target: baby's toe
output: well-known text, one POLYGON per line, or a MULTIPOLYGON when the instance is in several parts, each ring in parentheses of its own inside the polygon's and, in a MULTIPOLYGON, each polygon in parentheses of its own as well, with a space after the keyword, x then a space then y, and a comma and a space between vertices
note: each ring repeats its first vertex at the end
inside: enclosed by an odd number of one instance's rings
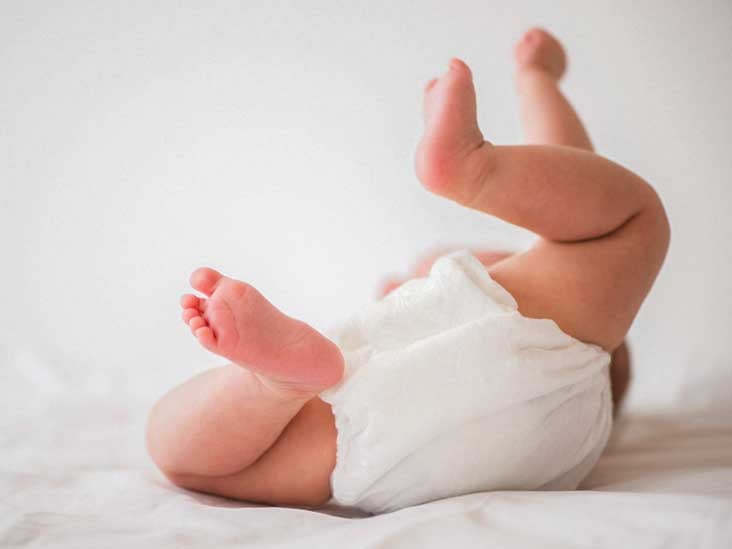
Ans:
POLYGON ((209 296, 212 294, 219 282, 224 278, 222 274, 212 269, 204 267, 198 269, 193 272, 190 278, 191 287, 209 296))
POLYGON ((184 310, 183 309, 182 315, 181 315, 184 322, 188 323, 189 322, 195 317, 200 316, 200 313, 201 314, 199 310, 195 308, 188 308, 184 310))
POLYGON ((183 294, 180 300, 180 304, 183 309, 195 308, 199 308, 199 297, 192 294, 183 294))
POLYGON ((209 326, 204 326, 195 330, 194 334, 203 347, 211 351, 215 351, 216 345, 216 339, 214 334, 212 330, 209 326))
POLYGON ((193 334, 195 334, 197 329, 207 326, 207 322, 203 317, 199 316, 194 316, 196 317, 191 318, 189 322, 189 326, 193 334))

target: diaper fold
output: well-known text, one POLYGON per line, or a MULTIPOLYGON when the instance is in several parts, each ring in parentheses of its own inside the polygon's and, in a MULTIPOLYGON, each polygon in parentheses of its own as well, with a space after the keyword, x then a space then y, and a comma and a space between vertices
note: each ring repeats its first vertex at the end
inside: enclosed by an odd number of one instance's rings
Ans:
POLYGON ((372 303, 328 333, 344 353, 346 368, 342 381, 319 395, 332 406, 337 430, 337 460, 331 479, 333 502, 377 514, 446 497, 481 491, 506 490, 574 490, 595 464, 607 442, 612 424, 612 404, 608 374, 609 354, 596 345, 584 343, 564 333, 552 319, 528 319, 519 313, 513 296, 491 278, 482 264, 469 252, 464 250, 443 256, 435 262, 428 276, 409 281, 378 302, 372 303))

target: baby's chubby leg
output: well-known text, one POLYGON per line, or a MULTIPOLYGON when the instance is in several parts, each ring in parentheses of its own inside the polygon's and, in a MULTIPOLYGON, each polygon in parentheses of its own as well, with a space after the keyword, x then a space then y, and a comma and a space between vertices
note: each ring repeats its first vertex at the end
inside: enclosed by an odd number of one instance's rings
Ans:
POLYGON ((425 96, 425 134, 417 151, 416 168, 418 176, 427 189, 470 208, 480 210, 526 228, 549 240, 569 242, 598 237, 618 227, 639 210, 642 180, 622 167, 596 155, 575 148, 539 145, 511 146, 495 146, 485 140, 477 124, 475 92, 470 69, 460 60, 453 58, 445 75, 428 83, 425 96))
POLYGON ((612 161, 576 147, 547 145, 495 146, 484 140, 476 119, 476 101, 470 68, 455 58, 443 76, 428 83, 425 95, 425 133, 417 151, 416 168, 418 176, 428 190, 472 209, 482 211, 537 233, 542 238, 528 251, 500 261, 490 269, 491 276, 515 297, 523 314, 535 318, 552 318, 566 332, 579 339, 612 350, 620 345, 663 262, 669 239, 668 223, 661 203, 653 188, 635 174, 612 161))
MULTIPOLYGON (((592 142, 577 113, 560 89, 559 82, 563 76, 567 66, 566 54, 560 42, 546 30, 539 28, 532 28, 525 33, 516 45, 515 50, 516 69, 515 74, 515 83, 519 99, 521 118, 526 142, 532 144, 560 145, 593 151, 592 142)), ((613 350, 610 371, 614 410, 616 414, 630 383, 630 355, 625 340, 619 347, 613 350)))
POLYGON ((291 504, 317 505, 330 498, 329 477, 335 462, 335 430, 329 406, 315 397, 322 390, 338 382, 343 372, 343 358, 337 346, 306 324, 281 313, 253 287, 206 268, 193 272, 190 284, 206 297, 187 294, 182 297, 183 319, 201 344, 207 349, 232 361, 229 365, 207 371, 172 390, 158 402, 150 415, 147 436, 148 448, 155 463, 173 482, 184 487, 254 501, 291 504))

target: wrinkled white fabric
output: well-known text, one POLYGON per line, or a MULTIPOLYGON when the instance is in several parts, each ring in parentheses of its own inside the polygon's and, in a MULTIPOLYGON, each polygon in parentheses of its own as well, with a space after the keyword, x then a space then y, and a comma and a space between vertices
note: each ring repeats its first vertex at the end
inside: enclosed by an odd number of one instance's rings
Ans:
POLYGON ((490 277, 483 265, 466 250, 440 257, 427 277, 411 280, 381 300, 368 306, 329 334, 345 354, 346 370, 342 382, 322 393, 321 398, 332 405, 337 429, 337 462, 331 478, 334 503, 376 513, 466 493, 495 490, 573 490, 596 463, 608 439, 612 423, 612 404, 608 374, 609 354, 596 345, 586 344, 566 334, 550 319, 530 319, 521 315, 512 296, 490 277))
MULTIPOLYGON (((728 394, 713 388, 731 386, 729 363, 719 362, 716 373, 697 388, 711 398, 703 408, 690 409, 686 400, 649 413, 628 412, 617 421, 610 444, 578 491, 538 492, 503 491, 465 495, 371 517, 358 510, 329 507, 317 511, 295 508, 261 506, 188 491, 173 486, 151 462, 144 445, 147 417, 151 406, 172 383, 162 364, 146 365, 144 380, 118 370, 100 379, 96 370, 81 369, 74 355, 53 357, 38 339, 27 347, 0 334, 0 448, 0 547, 64 549, 239 549, 243 547, 306 549, 340 547, 367 549, 388 547, 429 549, 491 547, 506 549, 588 547, 603 549, 662 547, 666 549, 729 549, 732 536, 732 422, 728 394)), ((660 371, 664 363, 643 363, 640 367, 660 371)), ((714 364, 697 363, 709 375, 714 364)))

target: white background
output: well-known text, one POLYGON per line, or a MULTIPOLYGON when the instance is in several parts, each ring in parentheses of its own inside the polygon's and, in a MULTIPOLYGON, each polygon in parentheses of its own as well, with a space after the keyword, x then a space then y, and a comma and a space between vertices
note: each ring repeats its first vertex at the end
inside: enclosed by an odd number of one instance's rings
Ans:
POLYGON ((155 396, 199 370, 222 362, 199 348, 179 318, 178 299, 193 268, 206 264, 254 284, 282 310, 323 330, 370 300, 385 273, 404 271, 417 255, 439 244, 526 246, 532 238, 526 233, 428 194, 413 176, 412 157, 421 129, 421 88, 428 79, 442 72, 451 56, 461 56, 474 68, 482 130, 492 142, 511 143, 521 139, 512 80, 512 45, 529 25, 543 25, 561 37, 571 57, 564 88, 586 123, 598 152, 636 171, 656 187, 668 208, 673 234, 668 260, 630 335, 636 368, 632 407, 694 397, 708 370, 724 368, 730 378, 729 340, 732 336, 732 219, 732 139, 732 3, 726 0, 691 2, 639 1, 267 2, 14 2, 0 1, 0 305, 0 361, 49 364, 43 375, 30 370, 20 389, 44 394, 71 381, 103 393, 121 386, 155 396))

